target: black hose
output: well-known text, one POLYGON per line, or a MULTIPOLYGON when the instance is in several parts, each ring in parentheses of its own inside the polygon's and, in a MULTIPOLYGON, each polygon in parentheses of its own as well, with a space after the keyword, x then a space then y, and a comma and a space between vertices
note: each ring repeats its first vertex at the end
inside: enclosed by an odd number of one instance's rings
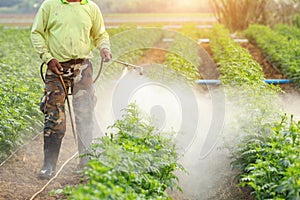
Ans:
POLYGON ((97 81, 101 74, 104 62, 104 61, 102 58, 101 61, 100 67, 98 71, 98 73, 96 77, 93 81, 94 84, 96 81, 97 81))
POLYGON ((45 83, 45 78, 43 74, 43 67, 45 63, 43 62, 40 67, 40 75, 44 83, 45 83))
MULTIPOLYGON (((103 67, 104 61, 105 60, 101 59, 101 62, 99 70, 96 77, 93 81, 94 84, 96 81, 97 81, 101 74, 103 67)), ((40 67, 40 75, 44 83, 45 83, 45 77, 43 73, 43 68, 45 63, 43 62, 40 67)))

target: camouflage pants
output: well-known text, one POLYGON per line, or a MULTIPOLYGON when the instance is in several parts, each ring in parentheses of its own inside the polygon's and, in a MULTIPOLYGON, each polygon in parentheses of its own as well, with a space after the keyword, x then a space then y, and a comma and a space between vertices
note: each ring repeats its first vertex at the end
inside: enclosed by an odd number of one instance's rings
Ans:
MULTIPOLYGON (((99 129, 95 117, 94 109, 96 104, 96 100, 95 91, 93 85, 92 75, 93 75, 92 65, 89 60, 85 60, 82 64, 62 64, 64 71, 63 79, 67 88, 72 94, 72 101, 75 118, 76 129, 78 141, 78 149, 80 154, 84 152, 82 151, 89 146, 93 138, 93 133, 99 129)), ((48 69, 46 73, 44 95, 41 101, 40 108, 45 115, 44 130, 44 137, 49 137, 55 140, 60 140, 64 137, 66 129, 66 121, 65 106, 66 94, 58 76, 48 69)))

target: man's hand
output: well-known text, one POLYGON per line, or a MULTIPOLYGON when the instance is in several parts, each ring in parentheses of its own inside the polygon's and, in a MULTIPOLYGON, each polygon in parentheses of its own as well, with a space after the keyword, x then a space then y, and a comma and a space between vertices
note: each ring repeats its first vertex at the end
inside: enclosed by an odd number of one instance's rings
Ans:
POLYGON ((63 74, 62 70, 63 72, 63 67, 61 65, 58 61, 59 60, 53 59, 49 61, 47 65, 48 65, 48 69, 52 71, 54 73, 58 75, 62 75, 63 74))
POLYGON ((104 62, 108 62, 112 57, 112 55, 109 49, 105 48, 103 48, 102 50, 101 48, 100 55, 104 62))

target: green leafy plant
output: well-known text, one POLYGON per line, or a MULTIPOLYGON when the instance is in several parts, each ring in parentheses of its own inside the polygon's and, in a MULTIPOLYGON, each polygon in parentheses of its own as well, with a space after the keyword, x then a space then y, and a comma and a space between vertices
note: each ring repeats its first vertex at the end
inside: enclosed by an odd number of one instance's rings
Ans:
POLYGON ((300 29, 294 26, 292 26, 285 24, 276 24, 274 28, 275 32, 276 32, 289 38, 290 39, 300 39, 300 29))
POLYGON ((30 33, 29 29, 17 29, 0 27, 0 43, 1 47, 0 54, 0 116, 0 162, 4 160, 14 149, 25 141, 38 133, 38 129, 42 127, 42 117, 38 104, 42 93, 42 85, 38 73, 40 64, 37 56, 30 44, 30 33))
MULTIPOLYGON (((274 109, 277 102, 273 98, 277 93, 281 91, 279 87, 273 85, 269 85, 264 82, 264 76, 261 65, 255 61, 250 53, 230 38, 229 30, 222 25, 215 25, 211 35, 211 49, 213 53, 213 57, 217 64, 220 72, 220 79, 226 90, 229 99, 239 105, 243 106, 246 110, 253 111, 258 111, 256 112, 248 112, 254 114, 246 118, 248 122, 259 120, 260 123, 253 124, 253 128, 258 125, 264 120, 269 119, 270 116, 274 115, 274 109), (269 101, 268 105, 264 105, 266 101, 269 101), (240 98, 235 98, 237 96, 240 98)), ((250 126, 252 124, 247 122, 250 126)))
POLYGON ((175 146, 169 134, 159 133, 149 123, 144 116, 143 117, 135 105, 131 103, 125 111, 122 119, 116 121, 110 128, 111 132, 97 141, 92 145, 90 154, 87 155, 92 159, 88 162, 88 167, 84 173, 85 182, 75 187, 69 187, 64 190, 69 199, 170 199, 166 192, 166 188, 180 189, 178 185, 178 178, 174 175, 174 171, 179 170, 184 170, 182 166, 178 163, 178 155, 176 152, 175 146))
POLYGON ((164 64, 170 68, 181 74, 181 76, 192 83, 196 80, 200 78, 200 73, 199 75, 198 67, 200 67, 202 61, 199 56, 199 48, 196 40, 197 36, 197 32, 194 25, 185 25, 179 32, 183 34, 176 34, 172 43, 169 47, 168 50, 164 64))
POLYGON ((300 199, 300 180, 299 171, 300 159, 299 154, 300 150, 299 146, 300 142, 300 122, 295 122, 291 116, 290 122, 285 114, 281 121, 274 126, 270 135, 262 140, 258 140, 246 143, 242 151, 239 163, 246 163, 241 169, 245 172, 241 177, 241 185, 244 186, 246 185, 251 187, 254 191, 255 195, 258 199, 300 199))

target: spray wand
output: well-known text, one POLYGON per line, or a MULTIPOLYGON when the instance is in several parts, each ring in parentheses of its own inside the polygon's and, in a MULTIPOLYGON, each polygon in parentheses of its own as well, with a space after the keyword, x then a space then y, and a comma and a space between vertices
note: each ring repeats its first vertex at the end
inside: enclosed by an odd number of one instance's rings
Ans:
POLYGON ((143 75, 143 67, 135 65, 125 62, 118 60, 112 60, 112 61, 117 63, 122 64, 126 67, 128 68, 126 69, 132 70, 130 69, 137 70, 139 71, 139 75, 143 75))
MULTIPOLYGON (((132 64, 122 61, 116 59, 112 59, 112 62, 115 62, 123 65, 129 70, 137 70, 139 71, 139 75, 143 75, 143 67, 132 64)), ((100 67, 97 75, 93 82, 94 84, 97 81, 101 74, 103 67, 104 61, 105 60, 101 59, 100 67)))

